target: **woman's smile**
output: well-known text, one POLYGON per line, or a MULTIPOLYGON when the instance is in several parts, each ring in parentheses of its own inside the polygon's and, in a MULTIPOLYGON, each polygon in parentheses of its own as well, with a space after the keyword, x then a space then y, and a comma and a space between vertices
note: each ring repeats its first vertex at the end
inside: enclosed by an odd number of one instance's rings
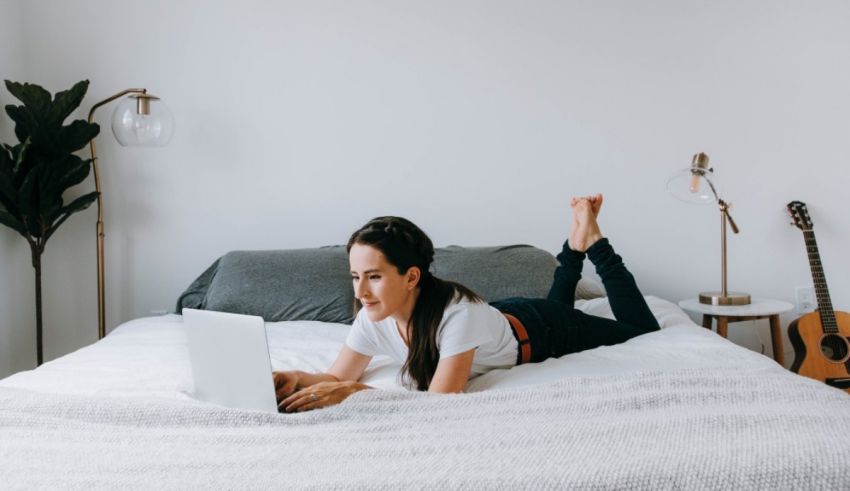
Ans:
POLYGON ((397 267, 389 262, 382 251, 371 246, 354 243, 349 250, 349 258, 354 296, 363 306, 372 322, 380 322, 390 316, 406 324, 409 320, 414 307, 418 291, 414 289, 420 272, 419 267, 410 267, 402 273, 397 267))

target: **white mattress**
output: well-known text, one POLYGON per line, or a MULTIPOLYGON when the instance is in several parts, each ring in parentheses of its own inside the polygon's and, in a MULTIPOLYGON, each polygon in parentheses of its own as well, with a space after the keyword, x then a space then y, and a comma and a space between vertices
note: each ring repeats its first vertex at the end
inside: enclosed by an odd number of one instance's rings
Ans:
MULTIPOLYGON (((187 399, 192 395, 193 387, 181 315, 139 318, 123 324, 101 341, 47 363, 35 370, 18 373, 0 381, 0 386, 50 393, 83 395, 100 394, 187 399)), ((648 304, 662 326, 662 330, 635 338, 621 345, 602 347, 535 364, 522 365, 508 370, 496 370, 469 381, 467 392, 545 383, 571 377, 604 374, 630 373, 645 370, 667 370, 714 367, 758 367, 774 363, 771 359, 736 345, 693 323, 687 315, 671 302, 655 297, 647 297, 648 304)), ((267 329, 273 370, 324 371, 331 365, 346 337, 349 326, 343 324, 298 321, 267 323, 267 329)), ((396 381, 400 366, 387 358, 374 357, 364 376, 363 382, 381 389, 404 390, 396 381)), ((612 317, 607 300, 602 298, 576 304, 579 308, 590 314, 612 317)))

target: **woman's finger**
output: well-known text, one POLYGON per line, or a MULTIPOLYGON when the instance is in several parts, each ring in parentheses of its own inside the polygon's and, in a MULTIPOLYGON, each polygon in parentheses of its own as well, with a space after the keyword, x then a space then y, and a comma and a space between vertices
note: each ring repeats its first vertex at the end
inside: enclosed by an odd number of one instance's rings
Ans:
POLYGON ((285 381, 280 382, 276 381, 275 386, 275 392, 276 398, 279 402, 284 398, 292 393, 294 388, 290 384, 285 381))
POLYGON ((296 392, 291 394, 282 400, 280 404, 282 406, 288 406, 298 399, 301 395, 300 392, 296 392))
POLYGON ((324 405, 324 395, 313 390, 306 389, 298 392, 299 396, 293 403, 286 407, 286 412, 301 411, 307 411, 321 407, 324 405))
POLYGON ((296 411, 297 412, 302 412, 311 410, 316 409, 322 407, 320 403, 318 402, 310 402, 308 403, 303 405, 299 407, 296 411))
POLYGON ((293 412, 300 411, 306 405, 312 402, 309 397, 300 397, 290 404, 285 406, 284 409, 287 412, 293 412))
POLYGON ((292 391, 287 389, 286 387, 283 387, 276 389, 276 399, 280 402, 292 393, 292 391))
POLYGON ((314 401, 312 396, 312 392, 308 393, 307 391, 303 390, 293 394, 284 400, 281 404, 287 412, 291 412, 296 410, 303 405, 314 401))

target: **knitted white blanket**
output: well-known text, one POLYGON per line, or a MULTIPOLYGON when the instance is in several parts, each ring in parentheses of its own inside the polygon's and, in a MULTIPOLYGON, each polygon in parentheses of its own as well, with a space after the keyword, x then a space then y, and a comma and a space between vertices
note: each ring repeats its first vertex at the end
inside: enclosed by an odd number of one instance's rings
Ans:
POLYGON ((578 488, 609 489, 850 489, 850 395, 774 368, 742 370, 686 370, 571 379, 535 387, 457 395, 437 395, 372 390, 358 393, 337 407, 294 415, 261 414, 168 400, 110 397, 53 396, 0 387, 0 488, 7 489, 264 489, 339 488, 374 489, 549 489, 578 488))

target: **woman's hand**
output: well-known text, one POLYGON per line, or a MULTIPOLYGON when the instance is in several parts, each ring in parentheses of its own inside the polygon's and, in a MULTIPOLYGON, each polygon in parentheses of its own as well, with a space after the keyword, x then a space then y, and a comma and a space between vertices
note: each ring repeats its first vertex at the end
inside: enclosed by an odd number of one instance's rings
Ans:
POLYGON ((298 371, 283 371, 281 372, 273 372, 274 385, 276 393, 276 397, 278 404, 285 398, 290 395, 298 389, 298 383, 301 377, 298 371))
MULTIPOLYGON (((346 381, 342 382, 320 382, 305 388, 294 393, 285 398, 279 405, 279 410, 286 412, 300 412, 333 405, 338 404, 352 394, 358 391, 370 388, 369 386, 358 382, 346 381)), ((276 386, 277 386, 278 374, 286 374, 292 372, 276 372, 275 375, 276 386)))
POLYGON ((361 354, 344 345, 336 360, 327 373, 307 373, 300 371, 287 371, 273 372, 273 378, 279 410, 289 412, 307 410, 339 403, 354 392, 370 388, 363 384, 356 382, 362 375, 373 357, 361 354))

